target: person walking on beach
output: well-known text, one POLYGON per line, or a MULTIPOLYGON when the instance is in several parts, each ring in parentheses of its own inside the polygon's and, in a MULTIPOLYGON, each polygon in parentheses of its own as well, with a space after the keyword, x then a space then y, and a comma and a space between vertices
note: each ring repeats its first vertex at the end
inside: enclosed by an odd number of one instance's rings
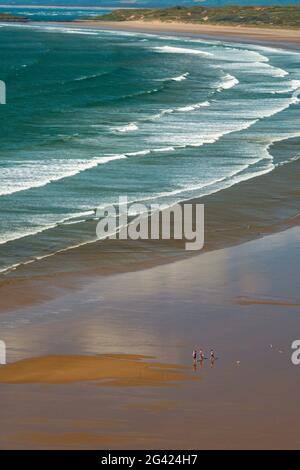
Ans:
POLYGON ((204 367, 203 366, 204 360, 205 358, 203 350, 200 347, 199 352, 199 358, 200 368, 204 367))
POLYGON ((197 351, 198 350, 194 349, 192 355, 193 355, 194 365, 196 363, 197 359, 197 351))
POLYGON ((202 349, 200 349, 199 352, 199 358, 200 362, 204 362, 203 361, 205 358, 204 353, 202 349))
POLYGON ((214 367, 216 358, 215 353, 213 349, 211 349, 210 354, 210 367, 212 368, 214 367))

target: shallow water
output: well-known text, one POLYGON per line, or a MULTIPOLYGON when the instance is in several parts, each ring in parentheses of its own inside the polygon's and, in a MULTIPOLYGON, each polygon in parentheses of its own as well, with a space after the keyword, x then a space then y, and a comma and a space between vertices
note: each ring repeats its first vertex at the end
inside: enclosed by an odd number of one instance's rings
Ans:
POLYGON ((19 16, 24 17, 31 21, 72 21, 78 19, 87 18, 108 13, 113 9, 109 8, 89 7, 91 8, 83 7, 56 7, 34 6, 25 6, 9 5, 7 6, 0 6, 0 13, 9 13, 15 16, 19 16))
POLYGON ((1 46, 0 78, 7 84, 7 105, 0 107, 1 118, 0 127, 0 266, 2 270, 17 264, 95 239, 94 225, 85 222, 94 217, 94 208, 117 202, 120 195, 127 195, 130 201, 142 201, 171 203, 214 193, 273 170, 280 164, 292 162, 300 156, 296 146, 283 145, 277 153, 272 145, 299 136, 299 124, 300 57, 298 53, 262 47, 183 38, 163 37, 137 33, 112 32, 68 27, 13 25, 0 28, 1 46))

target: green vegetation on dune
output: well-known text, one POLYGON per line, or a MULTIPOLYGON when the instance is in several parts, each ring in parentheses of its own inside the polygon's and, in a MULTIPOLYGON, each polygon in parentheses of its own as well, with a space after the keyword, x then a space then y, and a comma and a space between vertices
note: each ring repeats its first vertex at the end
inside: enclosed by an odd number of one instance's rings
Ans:
POLYGON ((112 13, 92 18, 96 20, 111 21, 135 21, 139 20, 146 21, 150 21, 159 20, 163 22, 176 22, 206 24, 234 25, 295 28, 300 28, 300 6, 276 6, 272 7, 256 6, 248 7, 236 6, 216 7, 218 8, 197 6, 193 7, 177 7, 162 9, 129 9, 115 10, 112 13))

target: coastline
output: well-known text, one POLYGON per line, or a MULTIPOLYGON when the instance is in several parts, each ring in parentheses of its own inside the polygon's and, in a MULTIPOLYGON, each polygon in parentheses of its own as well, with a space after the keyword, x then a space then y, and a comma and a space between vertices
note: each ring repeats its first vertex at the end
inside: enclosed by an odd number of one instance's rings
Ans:
POLYGON ((173 34, 192 37, 191 36, 207 39, 223 40, 223 41, 258 44, 263 44, 275 47, 299 49, 300 45, 300 30, 256 27, 230 26, 196 24, 188 23, 177 23, 173 22, 167 23, 159 21, 124 21, 120 22, 104 21, 78 21, 71 23, 83 27, 91 27, 105 30, 109 30, 159 34, 173 34))
MULTIPOLYGON (((300 159, 278 167, 268 173, 237 183, 230 187, 204 197, 186 201, 193 204, 200 203, 205 205, 205 248, 199 252, 185 251, 183 241, 153 241, 149 240, 131 241, 107 240, 86 242, 74 248, 69 248, 24 264, 20 264, 17 268, 0 275, 0 313, 38 304, 77 289, 83 284, 88 284, 95 279, 128 272, 141 271, 157 266, 175 262, 186 258, 191 259, 213 251, 235 246, 279 232, 287 230, 300 224, 300 217, 297 196, 300 192, 300 183, 297 175, 300 159)), ((279 143, 275 154, 281 151, 281 145, 286 145, 284 141, 279 143)), ((89 229, 95 232, 97 221, 89 229)), ((295 139, 295 145, 298 145, 299 139, 295 139)))
MULTIPOLYGON (((96 277, 100 278, 128 272, 142 271, 156 266, 168 264, 187 258, 191 259, 204 253, 238 245, 279 232, 286 230, 300 224, 299 208, 295 197, 300 191, 299 182, 296 176, 300 161, 296 160, 286 165, 280 166, 271 171, 237 183, 232 186, 206 196, 185 201, 191 203, 201 203, 205 205, 205 245, 203 250, 199 253, 185 251, 182 243, 172 241, 162 242, 135 241, 122 242, 106 240, 104 242, 93 240, 33 259, 27 263, 21 263, 13 269, 0 273, 0 313, 17 310, 23 307, 38 305, 80 288, 82 284, 89 284, 96 277), (276 200, 272 195, 277 193, 276 200)), ((153 23, 138 22, 138 31, 159 34, 164 30, 178 34, 177 25, 184 36, 191 36, 187 31, 191 24, 159 24, 160 30, 152 31, 153 23)), ((103 28, 104 22, 39 23, 33 24, 58 24, 62 26, 103 28)), ((133 22, 112 23, 106 22, 106 29, 114 30, 117 25, 119 30, 130 31, 133 22)), ((250 28, 256 39, 251 38, 251 44, 260 44, 258 33, 261 28, 250 28)), ((271 153, 279 151, 285 140, 272 145, 271 153)), ((285 30, 266 30, 272 37, 279 32, 286 34, 285 30)), ((292 48, 280 39, 278 45, 282 48, 292 48)), ((300 49, 300 32, 293 46, 300 49)), ((218 27, 218 31, 228 31, 231 27, 218 27)), ((195 25, 197 32, 196 37, 202 37, 199 32, 199 25, 195 25)), ((95 233, 96 223, 88 229, 95 233)), ((208 27, 200 30, 209 31, 210 25, 202 25, 208 27)), ((241 28, 233 27, 237 35, 241 28)), ((211 34, 215 34, 215 28, 211 28, 211 34)), ((296 147, 300 138, 295 138, 296 147)), ((9 244, 5 244, 5 249, 9 250, 9 244)))
MULTIPOLYGON (((299 413, 296 406, 299 386, 299 371, 290 361, 290 349, 300 327, 297 313, 300 304, 298 286, 300 253, 299 164, 298 160, 208 196, 191 201, 206 204, 206 248, 197 255, 184 252, 179 244, 171 243, 91 243, 24 265, 0 278, 0 303, 1 339, 7 343, 8 367, 0 370, 0 396, 3 407, 3 423, 0 441, 0 449, 146 449, 235 449, 298 448, 299 413), (203 348, 208 356, 211 347, 216 350, 218 360, 212 366, 209 360, 193 366, 190 355, 194 347, 203 348), (93 382, 108 378, 116 382, 101 387, 93 382), (156 358, 154 363, 138 362, 144 358, 156 358), (123 360, 130 362, 124 367, 123 360)), ((280 151, 285 141, 273 145, 272 154, 280 151)), ((295 137, 294 146, 298 148, 300 139, 295 137)))

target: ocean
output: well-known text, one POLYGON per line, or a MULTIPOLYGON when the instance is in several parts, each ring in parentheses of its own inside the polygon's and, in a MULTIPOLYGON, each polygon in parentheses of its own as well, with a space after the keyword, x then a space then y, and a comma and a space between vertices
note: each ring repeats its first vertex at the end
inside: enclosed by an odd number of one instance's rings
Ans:
POLYGON ((51 7, 26 5, 20 6, 14 5, 0 6, 0 13, 9 13, 16 16, 22 16, 28 18, 29 21, 54 21, 65 22, 72 21, 83 18, 87 18, 112 12, 112 8, 88 7, 81 6, 75 7, 69 6, 71 7, 53 6, 51 7))
POLYGON ((117 202, 120 195, 128 195, 128 200, 168 204, 223 192, 245 180, 250 180, 296 161, 300 155, 299 146, 285 144, 299 138, 300 53, 256 45, 234 44, 190 38, 107 31, 70 26, 2 24, 0 28, 0 80, 6 81, 7 105, 0 105, 0 269, 4 271, 63 250, 95 240, 97 235, 89 222, 95 218, 95 209, 117 202))

